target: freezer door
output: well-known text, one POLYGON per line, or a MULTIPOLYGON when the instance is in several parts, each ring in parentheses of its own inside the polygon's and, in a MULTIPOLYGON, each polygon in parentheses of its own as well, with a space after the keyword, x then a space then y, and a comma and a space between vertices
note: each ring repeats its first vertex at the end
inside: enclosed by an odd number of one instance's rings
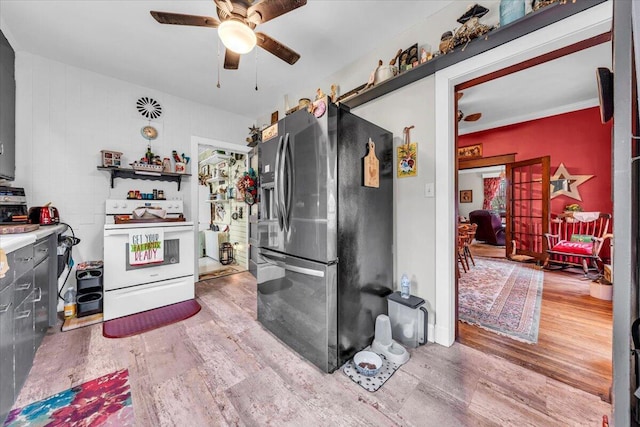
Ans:
POLYGON ((261 217, 259 224, 260 246, 280 252, 324 263, 331 262, 337 258, 336 245, 336 221, 337 213, 336 192, 337 186, 336 131, 330 132, 329 123, 334 123, 338 111, 332 106, 322 118, 317 118, 305 111, 299 111, 289 116, 280 123, 279 136, 262 145, 262 152, 268 158, 260 159, 263 166, 262 180, 261 217), (267 167, 270 172, 264 172, 267 167))
POLYGON ((294 350, 325 372, 333 372, 337 367, 337 307, 336 288, 337 265, 328 265, 309 261, 261 249, 259 253, 260 262, 258 266, 258 320, 276 336, 294 350))

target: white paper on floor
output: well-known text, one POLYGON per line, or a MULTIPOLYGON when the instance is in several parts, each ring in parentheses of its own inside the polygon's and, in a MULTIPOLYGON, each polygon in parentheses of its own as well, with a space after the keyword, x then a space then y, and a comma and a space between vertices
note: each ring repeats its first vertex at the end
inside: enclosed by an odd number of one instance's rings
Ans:
POLYGON ((375 392, 390 378, 401 365, 392 362, 386 359, 384 355, 380 355, 383 361, 383 365, 380 370, 376 375, 368 377, 359 373, 356 368, 353 362, 353 359, 349 360, 344 366, 343 364, 342 372, 362 387, 371 392, 375 392))

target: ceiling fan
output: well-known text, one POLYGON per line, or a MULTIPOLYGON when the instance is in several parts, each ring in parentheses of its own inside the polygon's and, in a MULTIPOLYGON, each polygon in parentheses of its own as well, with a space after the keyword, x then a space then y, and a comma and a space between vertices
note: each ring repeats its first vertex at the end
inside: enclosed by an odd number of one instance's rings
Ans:
MULTIPOLYGON (((466 115, 461 111, 463 110, 458 109, 457 114, 457 121, 459 122, 463 120, 469 122, 474 122, 480 119, 482 115, 483 114, 479 112, 466 115)), ((456 95, 457 101, 458 101, 462 98, 463 94, 462 92, 457 92, 456 95)))
POLYGON ((241 54, 247 53, 253 49, 256 44, 284 61, 292 65, 300 58, 299 54, 276 40, 261 32, 253 32, 256 26, 305 5, 308 0, 262 0, 255 3, 251 0, 213 0, 216 4, 218 19, 212 17, 182 14, 169 12, 151 11, 149 12, 158 23, 165 24, 196 26, 217 28, 219 36, 226 48, 224 68, 233 70, 238 69, 241 54))

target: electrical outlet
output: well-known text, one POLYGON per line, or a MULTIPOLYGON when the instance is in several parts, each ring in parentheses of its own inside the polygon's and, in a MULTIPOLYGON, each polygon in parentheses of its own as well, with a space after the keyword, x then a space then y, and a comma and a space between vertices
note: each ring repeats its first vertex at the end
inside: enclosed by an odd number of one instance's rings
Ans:
POLYGON ((434 183, 426 183, 425 186, 425 192, 424 194, 425 198, 430 198, 434 197, 435 193, 434 188, 434 183))

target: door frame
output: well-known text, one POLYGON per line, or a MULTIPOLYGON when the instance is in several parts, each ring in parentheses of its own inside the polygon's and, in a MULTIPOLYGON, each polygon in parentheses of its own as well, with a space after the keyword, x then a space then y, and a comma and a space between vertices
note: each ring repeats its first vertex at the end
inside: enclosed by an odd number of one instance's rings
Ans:
POLYGON ((435 146, 434 151, 437 179, 435 183, 435 238, 440 248, 435 254, 435 281, 438 285, 435 297, 435 314, 434 337, 435 342, 447 346, 453 345, 455 338, 455 271, 456 267, 455 250, 455 238, 457 227, 456 207, 457 197, 453 196, 456 186, 456 141, 455 86, 572 45, 610 31, 612 24, 612 2, 605 2, 572 16, 481 54, 446 68, 435 73, 434 104, 438 106, 435 110, 435 146))
MULTIPOLYGON (((186 212, 188 218, 195 218, 194 223, 194 254, 198 254, 199 244, 197 216, 199 212, 198 176, 199 172, 198 145, 208 145, 215 149, 220 149, 232 151, 247 155, 252 147, 196 136, 191 136, 191 166, 188 171, 191 175, 190 183, 189 187, 190 191, 191 203, 188 204, 190 208, 190 212, 186 212)), ((199 279, 199 257, 194 255, 194 277, 199 279)))

